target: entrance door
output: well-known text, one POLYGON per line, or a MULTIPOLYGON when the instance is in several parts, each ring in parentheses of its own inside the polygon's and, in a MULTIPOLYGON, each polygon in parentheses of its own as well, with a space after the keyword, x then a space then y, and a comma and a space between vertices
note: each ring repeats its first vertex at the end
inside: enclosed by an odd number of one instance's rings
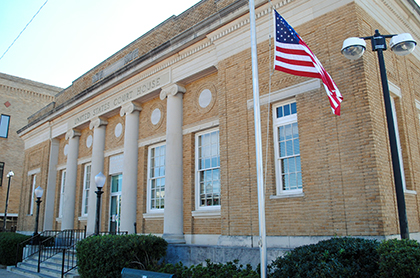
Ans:
POLYGON ((118 175, 111 176, 111 193, 110 214, 110 232, 116 233, 114 232, 120 231, 121 207, 121 198, 122 178, 122 174, 118 174, 118 175))

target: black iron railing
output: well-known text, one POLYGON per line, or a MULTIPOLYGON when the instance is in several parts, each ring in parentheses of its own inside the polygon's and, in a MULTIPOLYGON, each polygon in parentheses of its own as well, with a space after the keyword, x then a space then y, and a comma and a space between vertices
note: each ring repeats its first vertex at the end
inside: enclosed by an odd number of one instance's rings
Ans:
MULTIPOLYGON (((38 261, 37 272, 40 272, 40 267, 41 263, 62 252, 62 266, 61 277, 64 277, 64 275, 77 267, 76 250, 76 246, 78 242, 86 238, 86 226, 85 229, 77 229, 58 231, 53 230, 49 231, 45 231, 40 234, 38 234, 17 245, 16 263, 16 267, 18 262, 26 259, 38 253, 38 261), (23 254, 18 250, 23 250, 23 254)), ((129 233, 126 231, 119 231, 117 232, 100 232, 99 235, 106 235, 110 234, 119 235, 125 235, 129 233)), ((89 235, 94 236, 95 234, 89 235)))
POLYGON ((39 244, 38 263, 38 272, 40 272, 40 265, 41 263, 71 247, 76 245, 77 242, 86 238, 86 229, 72 229, 70 230, 64 230, 54 236, 45 239, 39 244))
POLYGON ((47 230, 28 239, 18 244, 17 243, 16 262, 15 260, 16 267, 18 262, 22 261, 33 255, 39 251, 40 242, 41 242, 46 238, 50 238, 61 232, 62 231, 56 230, 47 230))

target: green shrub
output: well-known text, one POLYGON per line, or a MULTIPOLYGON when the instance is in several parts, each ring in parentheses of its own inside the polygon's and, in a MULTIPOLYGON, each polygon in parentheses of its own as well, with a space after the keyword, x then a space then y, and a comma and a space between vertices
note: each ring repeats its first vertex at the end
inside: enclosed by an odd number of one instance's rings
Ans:
POLYGON ((347 277, 377 277, 378 273, 378 255, 376 249, 379 244, 377 241, 357 238, 342 237, 344 238, 333 238, 329 240, 321 241, 316 244, 308 245, 299 247, 289 252, 283 257, 279 257, 269 266, 270 272, 270 277, 276 278, 287 277, 338 277, 342 278, 347 277))
POLYGON ((206 265, 193 265, 189 267, 184 266, 181 262, 174 265, 172 264, 167 264, 152 268, 152 271, 162 272, 170 274, 174 274, 178 278, 210 278, 214 277, 223 278, 258 278, 259 274, 249 265, 245 267, 242 265, 238 265, 238 261, 228 262, 226 264, 218 263, 213 263, 209 260, 206 260, 206 265))
POLYGON ((151 264, 156 264, 158 260, 166 255, 167 242, 162 238, 150 235, 146 236, 142 235, 106 235, 104 236, 91 236, 77 243, 76 250, 77 250, 78 270, 81 276, 85 278, 110 277, 120 277, 123 267, 138 268, 145 268, 151 264))
POLYGON ((395 239, 391 240, 383 241, 380 245, 378 249, 379 256, 379 269, 381 277, 397 277, 401 278, 420 277, 420 245, 417 241, 411 240, 400 240, 395 239))
MULTIPOLYGON (((29 238, 31 237, 17 233, 7 232, 1 232, 0 235, 0 264, 3 265, 14 265, 15 263, 16 258, 17 244, 18 244, 24 241, 29 238)), ((23 260, 22 259, 23 246, 19 250, 19 261, 23 260)))

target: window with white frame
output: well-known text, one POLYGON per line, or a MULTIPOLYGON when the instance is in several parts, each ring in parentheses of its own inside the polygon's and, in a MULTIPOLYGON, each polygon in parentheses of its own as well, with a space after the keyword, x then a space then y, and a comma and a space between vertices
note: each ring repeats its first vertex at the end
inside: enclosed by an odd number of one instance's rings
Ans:
POLYGON ((166 144, 160 144, 149 147, 148 158, 148 211, 151 212, 164 209, 165 185, 165 168, 166 148, 166 144))
POLYGON ((219 129, 212 129, 196 134, 196 205, 196 209, 215 208, 219 208, 221 204, 220 193, 221 195, 220 172, 219 129))
MULTIPOLYGON (((391 95, 391 106, 393 118, 395 133, 397 148, 399 160, 401 176, 402 176, 402 181, 403 189, 406 190, 406 180, 404 170, 403 156, 402 149, 399 132, 398 121, 396 107, 396 101, 391 95)), ((398 100, 397 96, 396 99, 398 100)))
POLYGON ((9 137, 8 136, 9 127, 10 121, 10 116, 8 115, 1 114, 0 121, 0 137, 5 138, 9 137))
POLYGON ((273 111, 274 142, 275 150, 276 182, 278 195, 283 194, 287 194, 302 193, 302 187, 301 161, 300 154, 300 143, 297 119, 297 115, 296 102, 294 101, 285 102, 275 105, 273 111))
POLYGON ((59 211, 59 218, 62 218, 63 214, 64 195, 65 190, 66 178, 66 170, 62 170, 61 173, 61 178, 60 182, 61 186, 60 187, 60 194, 59 211))
POLYGON ((84 167, 83 189, 81 217, 82 216, 87 216, 88 214, 88 202, 91 178, 91 164, 86 164, 84 167))
POLYGON ((31 175, 31 180, 30 178, 31 183, 29 195, 29 204, 28 213, 29 215, 33 215, 34 199, 35 199, 34 195, 34 191, 36 186, 36 174, 32 174, 34 175, 31 175))

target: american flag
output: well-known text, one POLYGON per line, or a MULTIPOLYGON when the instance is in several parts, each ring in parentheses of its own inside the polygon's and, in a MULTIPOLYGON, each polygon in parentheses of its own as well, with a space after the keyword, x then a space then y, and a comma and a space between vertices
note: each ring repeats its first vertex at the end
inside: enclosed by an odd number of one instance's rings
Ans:
POLYGON ((276 70, 299 76, 318 78, 322 80, 326 91, 329 98, 330 104, 334 114, 340 115, 340 105, 343 99, 341 94, 331 77, 323 67, 320 62, 301 38, 295 31, 278 12, 274 9, 275 33, 275 59, 274 64, 276 70))

